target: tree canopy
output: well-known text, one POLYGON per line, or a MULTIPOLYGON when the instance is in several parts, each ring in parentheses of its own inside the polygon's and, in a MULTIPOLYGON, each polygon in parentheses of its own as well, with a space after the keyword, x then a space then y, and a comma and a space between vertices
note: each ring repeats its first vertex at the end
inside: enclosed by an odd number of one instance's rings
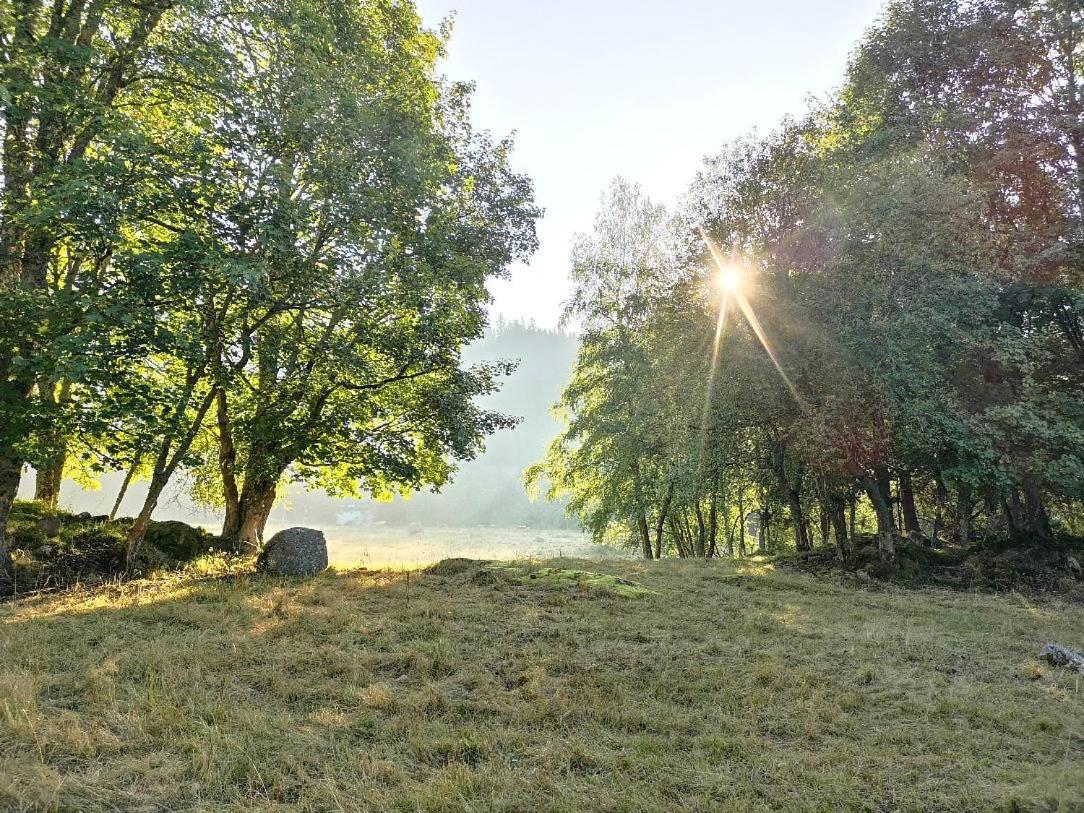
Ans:
POLYGON ((134 556, 165 484, 181 469, 194 473, 197 487, 225 507, 224 537, 234 546, 255 545, 284 477, 351 493, 382 494, 445 482, 459 460, 474 456, 486 435, 512 419, 478 406, 474 398, 494 389, 507 364, 462 364, 461 348, 486 328, 487 281, 534 250, 536 209, 530 181, 509 166, 512 144, 471 127, 469 86, 447 82, 436 71, 449 31, 426 29, 411 2, 291 0, 236 4, 211 0, 151 3, 41 1, 0 6, 3 210, 0 214, 0 376, 4 376, 0 446, 0 533, 26 463, 38 469, 37 498, 55 504, 64 471, 124 468, 150 479, 150 492, 128 540, 134 556))
POLYGON ((670 215, 625 181, 615 182, 595 228, 573 255, 575 290, 567 313, 585 327, 578 366, 560 404, 569 425, 528 479, 572 500, 569 507, 599 539, 626 539, 647 557, 744 552, 750 534, 761 550, 810 549, 818 537, 846 555, 854 534, 874 530, 882 557, 891 560, 900 539, 969 542, 977 535, 1039 540, 1079 527, 1084 489, 1084 356, 1084 184, 1084 11, 1067 0, 900 0, 893 2, 853 55, 844 85, 832 98, 768 134, 742 139, 706 161, 677 210, 670 215))

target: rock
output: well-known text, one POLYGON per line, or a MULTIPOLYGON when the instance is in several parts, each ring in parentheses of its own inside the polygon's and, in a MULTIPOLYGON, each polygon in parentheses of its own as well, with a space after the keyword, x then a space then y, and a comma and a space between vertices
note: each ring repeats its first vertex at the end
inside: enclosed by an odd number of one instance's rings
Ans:
POLYGON ((1076 670, 1084 676, 1084 656, 1066 647, 1056 644, 1046 644, 1039 653, 1039 658, 1046 661, 1052 665, 1065 667, 1076 670))
POLYGON ((277 575, 301 577, 312 577, 326 569, 329 563, 326 540, 322 532, 307 528, 290 528, 276 533, 265 545, 259 556, 257 565, 260 570, 277 575))
POLYGON ((37 521, 36 525, 37 529, 43 533, 46 537, 53 538, 59 536, 62 525, 60 518, 57 516, 45 516, 37 521))
POLYGON ((1084 573, 1084 569, 1078 559, 1071 555, 1067 555, 1067 566, 1069 570, 1075 577, 1080 578, 1084 573))
POLYGON ((213 538, 204 530, 179 521, 151 522, 146 534, 146 542, 160 552, 166 559, 178 562, 187 562, 207 552, 211 547, 213 538))

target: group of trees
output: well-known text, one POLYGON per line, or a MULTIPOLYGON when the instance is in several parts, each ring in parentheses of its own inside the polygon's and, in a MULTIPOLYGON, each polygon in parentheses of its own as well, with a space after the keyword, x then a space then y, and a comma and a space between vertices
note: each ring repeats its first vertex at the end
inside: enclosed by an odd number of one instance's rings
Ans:
POLYGON ((225 541, 240 548, 257 542, 281 481, 288 477, 344 494, 385 494, 446 481, 456 460, 472 457, 486 434, 512 420, 476 405, 508 365, 461 363, 461 348, 485 329, 486 281, 534 249, 537 212, 529 180, 509 168, 510 144, 471 129, 468 86, 446 82, 435 71, 448 32, 424 29, 412 3, 399 0, 0 0, 0 516, 0 566, 8 564, 3 529, 25 467, 35 467, 37 498, 55 505, 64 475, 118 469, 149 480, 149 492, 129 535, 129 554, 136 552, 164 486, 183 469, 203 501, 223 506, 225 541))
POLYGON ((969 542, 980 535, 1043 541, 1061 529, 1078 532, 1084 498, 1084 10, 1078 0, 895 0, 856 49, 842 89, 799 121, 788 120, 768 136, 743 139, 706 163, 677 212, 670 214, 628 183, 615 182, 592 234, 576 245, 573 260, 575 291, 568 312, 585 330, 577 368, 560 404, 570 423, 528 479, 570 499, 571 508, 599 539, 628 539, 647 559, 668 554, 694 556, 830 544, 846 556, 856 533, 875 532, 881 555, 891 560, 899 538, 969 542))

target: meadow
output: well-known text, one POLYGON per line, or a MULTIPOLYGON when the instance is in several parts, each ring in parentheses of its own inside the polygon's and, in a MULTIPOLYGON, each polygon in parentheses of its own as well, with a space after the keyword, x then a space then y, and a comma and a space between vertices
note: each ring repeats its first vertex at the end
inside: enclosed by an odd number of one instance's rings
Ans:
MULTIPOLYGON (((391 525, 362 527, 313 525, 326 535, 331 565, 341 568, 355 567, 405 569, 417 568, 455 557, 484 559, 587 557, 616 557, 624 554, 615 549, 593 546, 588 535, 577 530, 561 530, 508 527, 472 527, 468 528, 391 525)), ((265 533, 265 539, 291 523, 270 523, 265 533)))
POLYGON ((328 572, 310 582, 295 582, 237 573, 196 572, 39 597, 0 608, 0 809, 7 811, 552 811, 1078 811, 1084 808, 1084 679, 1035 659, 1045 641, 1081 647, 1081 606, 1052 599, 899 588, 785 572, 769 562, 560 560, 498 568, 461 560, 431 571, 358 569, 328 572), (536 573, 543 566, 614 574, 645 587, 631 594, 598 583, 509 576, 536 573))

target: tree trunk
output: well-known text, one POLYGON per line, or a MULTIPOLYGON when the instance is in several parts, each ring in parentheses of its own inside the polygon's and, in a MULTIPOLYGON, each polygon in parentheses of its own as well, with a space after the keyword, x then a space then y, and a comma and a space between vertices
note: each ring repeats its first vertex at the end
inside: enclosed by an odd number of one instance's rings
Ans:
POLYGON ((636 523, 641 542, 642 555, 645 560, 653 560, 651 539, 647 521, 645 515, 638 515, 636 523))
POLYGON ((877 532, 879 553, 883 561, 892 561, 895 557, 895 542, 897 531, 890 504, 882 491, 882 478, 874 478, 867 474, 863 478, 863 485, 874 508, 877 522, 877 532))
POLYGON ((889 472, 887 468, 882 466, 878 466, 874 468, 874 475, 879 491, 888 507, 888 515, 893 526, 897 531, 896 536, 898 537, 903 524, 897 521, 895 514, 895 507, 898 502, 893 499, 892 492, 892 480, 889 472))
POLYGON ((665 524, 670 508, 672 501, 674 489, 673 481, 668 486, 667 495, 660 509, 659 515, 655 527, 655 540, 654 553, 655 559, 661 559, 663 552, 663 545, 665 524))
POLYGON ((922 536, 920 523, 914 498, 912 478, 909 471, 901 471, 899 475, 899 494, 905 532, 910 539, 914 541, 920 540, 922 536))
POLYGON ((683 532, 677 520, 672 517, 669 523, 674 541, 677 551, 678 557, 683 559, 687 557, 683 532))
MULTIPOLYGON (((739 484, 738 497, 738 551, 740 557, 744 557, 746 553, 746 516, 744 502, 744 488, 739 484)), ((733 556, 733 545, 731 552, 733 556)))
POLYGON ((217 419, 219 443, 219 469, 225 508, 225 512, 221 536, 225 539, 239 539, 241 527, 240 497, 236 476, 236 465, 237 455, 228 414, 228 408, 225 391, 220 387, 216 391, 217 419))
POLYGON ((970 544, 971 532, 971 523, 972 501, 970 488, 966 486, 961 486, 958 491, 957 499, 956 526, 956 539, 958 543, 965 546, 970 544))
POLYGON ((799 492, 794 488, 788 486, 787 491, 788 502, 791 516, 792 528, 795 539, 796 550, 807 551, 811 549, 807 533, 807 529, 799 492))
POLYGON ((770 510, 766 505, 762 503, 758 532, 758 553, 762 555, 766 553, 767 541, 770 530, 771 514, 770 510))
POLYGON ((932 540, 935 545, 940 544, 941 540, 940 536, 944 526, 944 507, 948 496, 946 487, 939 473, 936 478, 935 497, 935 514, 932 532, 932 540))
MULTIPOLYGON (((239 499, 239 519, 237 535, 230 540, 238 552, 257 552, 262 545, 265 526, 276 497, 278 478, 258 477, 246 477, 239 499)), ((647 522, 641 518, 645 528, 647 522)))
POLYGON ((19 458, 4 454, 0 454, 0 583, 5 582, 11 571, 11 563, 8 555, 9 545, 6 534, 7 524, 11 508, 18 491, 21 477, 23 462, 19 458))
POLYGON ((46 465, 35 469, 35 481, 34 500, 41 502, 54 509, 58 506, 66 453, 66 449, 59 460, 55 460, 46 465))
POLYGON ((829 517, 832 525, 837 553, 841 559, 846 558, 848 554, 848 545, 847 524, 845 514, 845 501, 843 497, 837 496, 829 496, 829 517))
POLYGON ((1048 514, 1037 486, 1032 481, 1025 481, 1023 486, 1024 502, 1023 508, 1024 516, 1024 527, 1028 535, 1033 539, 1046 542, 1051 538, 1051 529, 1048 514))
POLYGON ((159 499, 173 472, 159 471, 152 476, 147 496, 141 509, 129 531, 126 546, 126 567, 130 569, 134 562, 144 538, 159 499))
POLYGON ((718 528, 717 495, 713 490, 711 497, 710 503, 708 524, 709 544, 708 557, 712 558, 717 554, 718 540, 718 528))
POLYGON ((822 546, 826 547, 829 545, 830 531, 830 513, 831 509, 827 486, 823 479, 819 478, 815 481, 818 504, 818 514, 819 528, 822 546))
POLYGON ((694 501, 694 506, 697 528, 694 551, 694 555, 698 558, 705 558, 707 551, 707 531, 706 524, 699 498, 694 501))
POLYGON ((118 513, 127 490, 132 480, 139 465, 140 457, 137 455, 128 470, 122 483, 109 516, 109 520, 114 520, 118 513))
MULTIPOLYGON (((65 464, 68 456, 68 442, 58 431, 48 431, 45 442, 48 453, 39 466, 35 466, 35 482, 34 499, 55 509, 58 505, 65 464)), ((55 407, 70 400, 70 383, 66 380, 61 383, 58 395, 55 381, 42 381, 39 385, 40 397, 46 408, 55 407)))
MULTIPOLYGON (((195 414, 188 426, 180 437, 164 437, 156 457, 148 493, 141 510, 129 532, 126 545, 127 551, 127 563, 130 567, 141 544, 160 495, 193 443, 213 400, 213 391, 209 391, 200 401, 195 414)), ((176 408, 173 424, 174 428, 179 428, 197 379, 192 379, 189 383, 188 391, 176 408)))

